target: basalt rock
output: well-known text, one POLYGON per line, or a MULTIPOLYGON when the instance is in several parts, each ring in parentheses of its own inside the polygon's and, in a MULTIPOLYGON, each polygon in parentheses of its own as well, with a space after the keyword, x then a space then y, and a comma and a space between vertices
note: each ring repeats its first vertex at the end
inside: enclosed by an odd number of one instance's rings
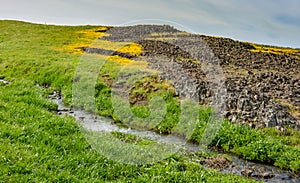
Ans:
MULTIPOLYGON (((148 61, 150 68, 158 70, 161 78, 171 80, 178 95, 197 99, 201 105, 210 105, 215 96, 226 98, 225 102, 226 108, 224 113, 227 118, 233 122, 244 123, 252 127, 275 127, 285 129, 286 125, 300 130, 300 74, 299 76, 300 64, 299 55, 287 54, 283 53, 279 54, 262 52, 252 52, 256 48, 249 43, 245 43, 226 38, 219 38, 185 33, 166 25, 140 25, 136 26, 120 27, 112 28, 106 32, 111 36, 106 36, 101 39, 113 41, 135 42, 141 45, 144 52, 140 55, 141 59, 148 61), (212 77, 215 71, 217 77, 212 77), (208 67, 212 69, 205 69, 208 67)), ((117 55, 129 58, 138 59, 136 55, 122 55, 117 52, 110 52, 101 49, 99 53, 117 55)), ((86 52, 97 51, 92 49, 85 49, 86 52)))

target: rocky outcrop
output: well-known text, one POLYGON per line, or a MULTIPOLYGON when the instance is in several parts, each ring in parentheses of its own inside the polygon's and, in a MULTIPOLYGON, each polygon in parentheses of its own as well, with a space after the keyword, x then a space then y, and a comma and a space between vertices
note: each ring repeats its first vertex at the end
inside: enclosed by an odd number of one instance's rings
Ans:
POLYGON ((137 26, 133 26, 115 27, 110 29, 105 33, 107 33, 111 36, 106 36, 101 39, 119 42, 134 42, 146 39, 147 38, 152 34, 150 33, 166 33, 164 32, 171 33, 175 33, 180 32, 180 31, 168 25, 135 25, 137 26))
MULTIPOLYGON (((136 42, 142 46, 144 52, 138 57, 141 57, 149 62, 149 67, 160 71, 160 75, 163 79, 167 79, 172 81, 178 95, 196 98, 200 104, 209 105, 217 90, 212 90, 213 82, 208 75, 209 74, 204 68, 209 64, 216 68, 221 68, 226 90, 226 110, 224 113, 227 118, 233 122, 243 123, 248 124, 252 127, 274 127, 283 129, 286 125, 300 130, 300 76, 299 72, 300 68, 300 62, 299 57, 291 54, 280 54, 257 52, 250 51, 255 49, 251 44, 241 42, 226 38, 219 38, 183 33, 169 26, 143 25, 138 26, 120 27, 113 28, 107 31, 111 35, 102 38, 108 40, 113 41, 136 42)), ((122 56, 133 59, 132 55, 123 54, 122 56)), ((115 52, 109 53, 106 51, 108 55, 119 54, 115 52)), ((94 51, 98 51, 91 49, 86 49, 87 52, 94 51)), ((105 51, 100 50, 99 54, 105 54, 105 51)))

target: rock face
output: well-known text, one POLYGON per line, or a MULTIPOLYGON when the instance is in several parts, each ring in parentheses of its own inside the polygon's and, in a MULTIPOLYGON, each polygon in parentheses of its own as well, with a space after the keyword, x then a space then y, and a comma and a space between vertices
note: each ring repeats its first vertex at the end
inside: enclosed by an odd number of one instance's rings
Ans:
POLYGON ((255 126, 260 127, 291 126, 300 129, 300 118, 299 114, 300 108, 300 83, 299 85, 300 77, 299 73, 300 67, 300 58, 290 54, 258 53, 250 51, 251 45, 231 40, 231 39, 203 37, 210 46, 214 53, 218 56, 223 69, 226 74, 226 82, 228 94, 227 103, 227 117, 232 121, 243 122, 247 122, 255 126))
POLYGON ((160 75, 163 79, 167 79, 172 81, 178 95, 196 98, 200 104, 206 105, 210 105, 213 97, 221 91, 211 89, 216 85, 209 76, 210 73, 205 69, 209 64, 211 68, 220 68, 218 78, 214 78, 222 81, 226 90, 223 90, 226 99, 224 115, 233 122, 244 123, 256 128, 263 127, 278 127, 283 130, 286 125, 300 130, 300 64, 299 55, 282 53, 278 54, 263 52, 253 52, 254 47, 250 44, 232 40, 233 39, 211 37, 200 35, 189 34, 185 32, 181 32, 167 25, 160 26, 156 25, 137 25, 139 26, 119 27, 113 28, 107 31, 110 36, 102 38, 111 41, 135 42, 141 45, 143 49, 143 53, 139 56, 128 55, 117 52, 113 53, 103 50, 96 50, 92 48, 84 49, 88 52, 98 52, 101 54, 118 55, 132 59, 142 59, 149 62, 149 67, 160 71, 160 75))

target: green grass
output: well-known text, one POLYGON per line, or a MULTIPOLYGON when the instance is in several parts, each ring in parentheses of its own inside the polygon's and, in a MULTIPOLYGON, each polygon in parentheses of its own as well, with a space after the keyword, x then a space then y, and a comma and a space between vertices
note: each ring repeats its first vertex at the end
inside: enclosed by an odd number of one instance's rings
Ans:
MULTIPOLYGON (((223 128, 219 132, 217 136, 212 143, 211 146, 215 147, 219 147, 225 150, 225 151, 232 152, 244 158, 245 159, 274 165, 281 168, 290 170, 294 172, 299 174, 300 168, 300 158, 299 160, 300 151, 299 147, 289 141, 286 141, 286 136, 279 137, 281 136, 274 137, 273 133, 264 133, 263 130, 253 130, 246 126, 238 125, 233 125, 228 122, 223 122, 223 128)), ((294 135, 291 135, 291 137, 298 137, 299 133, 294 130, 294 135)))
MULTIPOLYGON (((152 165, 128 165, 114 162, 102 156, 94 150, 83 136, 76 122, 71 117, 59 117, 54 112, 56 105, 46 100, 46 96, 54 90, 61 90, 66 104, 72 105, 72 83, 76 67, 81 56, 77 51, 70 50, 70 45, 85 45, 95 40, 94 30, 104 28, 99 26, 62 26, 42 25, 13 21, 0 21, 0 78, 11 81, 9 85, 0 84, 0 182, 102 182, 106 181, 121 182, 214 182, 252 182, 252 181, 238 176, 227 174, 222 174, 210 169, 205 169, 198 163, 191 161, 188 155, 180 153, 152 165), (50 88, 44 89, 36 87, 36 83, 50 88)), ((286 136, 270 130, 263 131, 253 130, 245 127, 224 122, 223 128, 211 145, 237 154, 248 159, 269 163, 299 173, 299 133, 292 131, 286 136)), ((166 83, 158 82, 155 78, 149 77, 142 82, 150 82, 144 89, 142 83, 136 83, 136 87, 131 93, 133 97, 146 91, 148 100, 154 96, 161 96, 166 102, 166 115, 161 122, 152 126, 152 130, 162 133, 170 133, 178 122, 181 111, 178 98, 174 96, 174 91, 166 83)), ((107 116, 112 116, 116 121, 121 123, 112 107, 110 81, 114 79, 123 62, 111 61, 106 63, 101 71, 96 86, 96 100, 98 113, 107 116)), ((199 111, 200 122, 190 140, 196 142, 200 141, 211 112, 209 108, 201 107, 199 111)), ((118 133, 112 134, 127 143, 147 144, 152 142, 118 133)), ((144 105, 130 105, 133 113, 142 118, 148 117, 150 109, 144 105)), ((180 136, 181 130, 176 131, 180 136)), ((140 126, 139 121, 135 125, 140 126)))
MULTIPOLYGON (((127 165, 114 162, 102 156, 94 150, 91 147, 82 134, 77 124, 72 117, 60 117, 51 111, 56 110, 56 105, 46 99, 45 95, 49 92, 45 89, 34 87, 29 83, 23 82, 15 82, 6 86, 0 86, 0 148, 0 182, 7 182, 104 182, 108 181, 119 182, 126 182, 131 181, 140 182, 166 182, 170 181, 183 182, 254 182, 238 176, 221 174, 213 170, 204 169, 199 163, 190 162, 187 155, 183 154, 176 154, 160 162, 150 165, 127 165)), ((148 144, 153 142, 131 135, 127 136, 120 133, 114 133, 114 135, 126 142, 134 142, 140 144, 148 144)))
MULTIPOLYGON (((299 174, 300 170, 300 163, 299 132, 292 129, 288 129, 288 133, 286 134, 271 128, 267 128, 259 130, 257 129, 252 129, 248 126, 236 124, 232 124, 224 120, 222 127, 210 145, 211 148, 219 148, 227 152, 233 153, 245 159, 257 162, 265 163, 270 165, 274 165, 283 169, 289 170, 295 173, 299 174)), ((174 98, 172 92, 166 91, 158 94, 163 97, 166 102, 166 116, 160 123, 153 127, 151 129, 160 133, 167 134, 171 133, 179 135, 185 136, 184 130, 178 128, 174 133, 174 126, 176 126, 180 119, 180 106, 177 97, 174 98)), ((209 107, 199 107, 199 122, 189 140, 196 143, 201 141, 203 134, 212 111, 209 107)), ((116 116, 112 107, 110 95, 110 89, 103 84, 102 83, 102 88, 99 93, 104 92, 97 97, 104 98, 107 100, 99 100, 99 106, 102 106, 103 112, 104 111, 111 111, 105 114, 113 117, 116 121, 120 121, 117 114, 116 116), (103 105, 107 108, 103 110, 103 105)), ((131 108, 135 115, 144 118, 149 116, 149 109, 145 106, 132 106, 131 108)), ((131 118, 123 118, 123 123, 128 123, 137 128, 141 127, 142 129, 144 123, 135 121, 131 118)), ((155 95, 155 91, 154 93, 147 93, 148 96, 155 95)), ((136 86, 135 90, 140 90, 142 89, 136 86)), ((124 104, 119 105, 124 107, 124 104)))
POLYGON ((1 55, 0 64, 0 72, 2 76, 5 76, 5 79, 14 81, 23 78, 44 86, 50 85, 54 88, 62 89, 66 85, 70 85, 76 64, 80 58, 80 55, 64 53, 63 51, 57 50, 55 48, 70 44, 79 39, 82 35, 73 33, 77 30, 83 30, 93 28, 91 27, 73 27, 51 26, 33 24, 14 21, 1 21, 0 26, 1 31, 0 38, 1 55))

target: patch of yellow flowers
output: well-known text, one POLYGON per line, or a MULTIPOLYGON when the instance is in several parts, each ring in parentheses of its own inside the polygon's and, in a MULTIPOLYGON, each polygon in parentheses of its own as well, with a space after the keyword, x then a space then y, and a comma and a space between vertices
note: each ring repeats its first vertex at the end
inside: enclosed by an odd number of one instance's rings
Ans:
POLYGON ((251 50, 253 52, 262 52, 278 54, 287 54, 296 55, 300 56, 300 50, 298 49, 289 48, 275 47, 260 45, 255 44, 251 43, 250 44, 256 48, 251 50))
POLYGON ((135 43, 125 42, 114 42, 101 39, 100 38, 105 36, 109 36, 110 35, 104 32, 100 32, 103 30, 106 30, 110 27, 99 27, 101 28, 96 28, 92 29, 77 31, 75 33, 83 36, 79 38, 77 43, 66 45, 58 49, 63 51, 67 51, 68 53, 77 54, 83 54, 82 48, 86 47, 99 48, 107 50, 119 51, 120 52, 127 53, 135 55, 139 55, 142 51, 142 50, 141 46, 135 43))

